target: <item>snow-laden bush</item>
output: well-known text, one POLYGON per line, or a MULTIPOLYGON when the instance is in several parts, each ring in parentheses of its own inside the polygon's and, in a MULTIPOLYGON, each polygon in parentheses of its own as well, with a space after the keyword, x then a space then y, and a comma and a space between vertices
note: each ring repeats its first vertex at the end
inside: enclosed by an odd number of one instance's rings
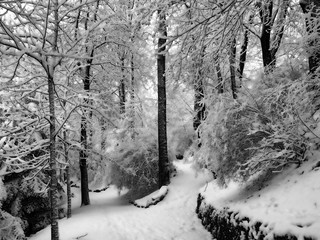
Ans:
POLYGON ((6 199, 7 195, 7 193, 1 177, 0 178, 0 240, 20 240, 25 239, 24 231, 23 230, 21 226, 22 222, 20 218, 14 217, 5 211, 1 210, 2 202, 6 199))
POLYGON ((151 129, 143 129, 138 130, 134 138, 126 138, 120 137, 117 145, 111 153, 110 151, 111 167, 111 182, 116 185, 119 189, 126 188, 138 192, 149 190, 153 190, 157 188, 158 176, 158 150, 156 133, 151 129))
POLYGON ((200 165, 210 169, 216 173, 221 184, 227 183, 230 179, 244 181, 253 174, 273 170, 280 171, 283 167, 293 164, 299 164, 305 160, 305 153, 308 148, 310 141, 306 137, 305 133, 311 130, 310 127, 313 123, 311 117, 315 110, 318 92, 313 88, 309 88, 315 84, 300 80, 292 81, 274 88, 263 89, 256 96, 244 97, 237 100, 227 99, 220 96, 209 99, 207 103, 208 109, 208 114, 206 119, 202 124, 200 128, 201 142, 201 146, 195 157, 200 165))
POLYGON ((2 179, 2 177, 0 177, 0 209, 1 207, 1 201, 5 200, 7 196, 7 193, 4 185, 2 179))
POLYGON ((0 240, 22 240, 26 239, 24 233, 24 232, 21 226, 22 222, 20 218, 16 217, 14 217, 8 213, 2 210, 0 210, 0 240))

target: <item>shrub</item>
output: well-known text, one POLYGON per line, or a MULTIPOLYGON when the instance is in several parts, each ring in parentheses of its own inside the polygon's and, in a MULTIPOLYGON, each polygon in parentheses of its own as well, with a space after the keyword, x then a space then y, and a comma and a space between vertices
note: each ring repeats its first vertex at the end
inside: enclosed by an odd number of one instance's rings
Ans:
POLYGON ((126 188, 138 195, 138 193, 144 194, 149 191, 152 191, 157 188, 158 176, 158 150, 156 134, 150 129, 139 129, 134 138, 121 138, 118 142, 118 146, 110 153, 111 163, 111 182, 116 185, 119 189, 126 188))
POLYGON ((242 97, 236 101, 232 99, 227 99, 222 96, 218 96, 207 100, 208 112, 206 120, 200 125, 201 145, 199 152, 195 151, 195 156, 197 161, 200 166, 208 168, 217 173, 218 178, 221 185, 225 184, 230 180, 246 181, 253 173, 262 174, 266 171, 280 170, 285 167, 291 164, 299 164, 305 160, 305 153, 310 145, 305 133, 311 129, 306 126, 314 123, 311 117, 315 110, 318 92, 314 89, 309 88, 315 84, 300 80, 292 81, 273 88, 263 89, 256 96, 250 97, 242 97))

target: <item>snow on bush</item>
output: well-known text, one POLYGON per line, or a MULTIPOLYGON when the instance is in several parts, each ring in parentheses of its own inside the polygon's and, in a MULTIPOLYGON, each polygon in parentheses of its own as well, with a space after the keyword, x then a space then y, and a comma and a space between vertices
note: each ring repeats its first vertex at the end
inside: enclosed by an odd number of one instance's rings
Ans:
POLYGON ((1 201, 5 200, 7 195, 6 190, 1 177, 0 178, 0 209, 1 207, 1 201))
POLYGON ((201 145, 199 152, 195 151, 195 158, 200 166, 208 168, 217 173, 220 184, 225 185, 229 180, 246 181, 252 174, 264 173, 268 171, 280 170, 284 167, 294 164, 299 164, 305 160, 305 154, 310 145, 313 140, 307 137, 306 133, 312 131, 312 127, 315 123, 311 116, 315 111, 318 92, 314 87, 314 83, 310 81, 304 81, 300 80, 286 82, 276 87, 263 89, 254 95, 246 96, 236 100, 225 98, 225 96, 215 96, 207 100, 208 112, 206 120, 200 125, 201 145))
POLYGON ((158 153, 157 136, 153 130, 147 128, 138 130, 134 138, 119 138, 118 144, 110 154, 111 164, 111 182, 116 185, 119 189, 126 188, 135 191, 143 191, 147 189, 153 190, 157 188, 158 170, 158 153))
POLYGON ((8 213, 2 210, 1 209, 2 203, 1 201, 5 200, 7 196, 7 193, 1 177, 0 176, 0 240, 20 240, 25 239, 24 231, 23 230, 21 226, 22 222, 20 218, 14 217, 8 213))
POLYGON ((21 226, 22 222, 20 218, 16 217, 14 217, 8 213, 4 211, 0 210, 0 220, 1 218, 0 225, 0 240, 21 240, 25 239, 24 231, 23 230, 21 226))
POLYGON ((152 205, 156 205, 158 202, 162 201, 167 194, 169 189, 168 186, 162 186, 160 189, 140 199, 133 201, 133 204, 138 207, 141 208, 147 208, 152 205))

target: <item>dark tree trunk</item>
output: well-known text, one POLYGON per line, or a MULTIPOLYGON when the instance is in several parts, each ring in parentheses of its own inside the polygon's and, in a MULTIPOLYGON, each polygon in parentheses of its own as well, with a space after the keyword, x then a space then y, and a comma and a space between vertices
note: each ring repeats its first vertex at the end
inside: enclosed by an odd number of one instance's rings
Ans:
MULTIPOLYGON (((87 115, 90 115, 86 109, 88 107, 84 107, 82 113, 81 120, 80 139, 82 147, 79 154, 80 156, 80 160, 79 165, 80 165, 81 187, 81 206, 86 205, 90 205, 89 191, 88 182, 87 159, 88 157, 88 134, 87 115)), ((84 91, 88 94, 89 94, 90 88, 90 72, 91 68, 92 60, 88 60, 85 68, 83 80, 84 87, 84 91)), ((89 99, 87 97, 83 100, 85 104, 89 105, 90 103, 89 99)), ((93 52, 92 50, 91 56, 93 56, 93 52)))
MULTIPOLYGON (((205 47, 202 47, 200 53, 199 59, 197 60, 196 61, 196 76, 194 82, 194 92, 195 96, 194 103, 194 111, 195 115, 194 117, 193 124, 194 130, 197 130, 201 123, 205 118, 205 106, 203 102, 204 94, 203 73, 203 69, 202 71, 203 65, 203 60, 205 51, 205 47)), ((200 137, 199 133, 198 132, 198 137, 200 137)))
POLYGON ((58 217, 58 205, 57 207, 58 200, 58 196, 57 183, 58 185, 57 177, 57 173, 56 150, 56 140, 55 111, 54 94, 55 94, 53 77, 49 72, 48 77, 48 90, 49 100, 50 122, 50 156, 49 160, 50 168, 50 175, 51 179, 50 184, 50 191, 51 213, 51 240, 59 240, 59 234, 58 221, 57 223, 58 217))
POLYGON ((194 111, 195 115, 193 123, 194 130, 197 130, 201 123, 205 118, 205 106, 203 102, 202 103, 204 96, 204 90, 203 81, 202 79, 198 79, 195 84, 195 92, 194 111))
MULTIPOLYGON (((135 125, 135 104, 134 106, 135 98, 135 77, 134 60, 134 56, 132 52, 131 61, 131 83, 130 100, 130 127, 132 131, 132 138, 136 137, 135 136, 135 129, 134 131, 135 125)), ((133 43, 133 38, 132 41, 133 43)))
POLYGON ((68 151, 67 136, 66 129, 63 133, 64 147, 65 163, 67 164, 66 171, 66 176, 67 194, 67 218, 70 218, 71 216, 71 191, 70 174, 69 162, 68 151))
POLYGON ((273 14, 274 7, 273 0, 260 1, 260 16, 262 24, 262 29, 260 39, 262 51, 263 65, 264 65, 265 73, 269 73, 273 71, 276 65, 276 54, 280 46, 283 37, 285 25, 285 20, 287 15, 289 4, 289 0, 284 0, 280 1, 277 12, 274 14, 277 14, 277 21, 275 25, 274 24, 275 18, 273 14))
POLYGON ((100 121, 101 129, 101 145, 100 149, 101 155, 101 161, 103 161, 103 157, 102 153, 103 154, 106 147, 106 139, 105 135, 106 127, 106 122, 104 118, 102 117, 100 121))
POLYGON ((309 70, 311 74, 314 74, 317 69, 320 65, 320 51, 319 47, 320 35, 320 26, 319 28, 320 20, 319 21, 320 17, 319 11, 320 7, 320 2, 317 0, 300 0, 300 5, 302 9, 305 14, 309 13, 305 20, 307 33, 308 35, 307 43, 308 47, 307 50, 309 57, 308 56, 309 66, 309 70))
POLYGON ((167 34, 166 19, 165 14, 162 10, 158 10, 159 24, 159 34, 157 56, 157 67, 158 89, 158 139, 159 161, 158 165, 159 169, 158 184, 159 188, 164 185, 168 185, 170 181, 169 172, 169 164, 167 148, 167 136, 166 113, 166 45, 165 47, 167 34))
MULTIPOLYGON (((49 108, 50 118, 49 116, 50 124, 50 155, 49 159, 50 175, 50 193, 51 215, 51 240, 59 240, 58 213, 58 184, 57 173, 56 150, 56 126, 55 103, 55 91, 54 74, 54 70, 55 70, 53 66, 47 66, 46 70, 48 78, 48 90, 49 104, 49 108)), ((53 51, 57 53, 57 47, 59 27, 58 16, 58 0, 55 0, 53 4, 54 4, 54 28, 53 51)), ((48 9, 49 11, 50 4, 48 9)))
POLYGON ((273 0, 266 0, 262 5, 260 11, 260 16, 262 24, 262 27, 260 39, 262 51, 263 65, 266 73, 272 71, 274 68, 276 63, 275 62, 275 54, 274 56, 272 55, 270 50, 271 32, 273 23, 272 20, 273 4, 273 0))
POLYGON ((119 91, 120 107, 120 114, 124 114, 125 112, 125 104, 126 100, 125 91, 125 58, 123 57, 122 56, 120 60, 121 62, 121 69, 122 77, 120 81, 119 87, 119 91))
POLYGON ((234 39, 230 41, 230 51, 229 56, 230 74, 231 87, 232 95, 233 99, 237 99, 236 79, 235 63, 236 51, 236 40, 234 37, 234 39))
MULTIPOLYGON (((249 30, 246 28, 245 28, 243 40, 243 42, 241 46, 240 54, 239 59, 239 67, 237 71, 239 75, 239 87, 242 87, 242 84, 243 74, 245 66, 247 54, 247 50, 249 41, 249 30)), ((254 15, 252 13, 249 17, 249 24, 251 24, 253 20, 254 15)))
POLYGON ((222 75, 219 61, 219 57, 217 56, 216 55, 214 61, 215 69, 217 74, 218 84, 217 86, 218 94, 222 94, 224 92, 224 88, 222 75))

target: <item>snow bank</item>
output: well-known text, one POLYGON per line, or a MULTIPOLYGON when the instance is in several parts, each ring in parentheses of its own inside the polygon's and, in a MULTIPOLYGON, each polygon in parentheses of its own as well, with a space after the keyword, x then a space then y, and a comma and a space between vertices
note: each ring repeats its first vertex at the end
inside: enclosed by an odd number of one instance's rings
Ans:
POLYGON ((167 194, 169 189, 168 190, 168 186, 162 186, 160 189, 154 192, 143 198, 133 201, 133 204, 138 207, 143 208, 147 208, 151 205, 155 205, 159 202, 164 199, 164 198, 167 194))
MULTIPOLYGON (((293 167, 279 174, 263 188, 260 190, 254 190, 247 185, 240 185, 236 183, 231 183, 228 188, 224 189, 219 188, 215 181, 210 182, 208 186, 201 188, 201 195, 204 199, 205 204, 211 205, 217 210, 225 210, 235 213, 231 217, 236 223, 239 218, 249 218, 248 226, 258 223, 263 223, 260 229, 268 239, 272 239, 276 235, 280 236, 289 235, 295 236, 299 239, 306 237, 320 239, 320 172, 319 161, 314 160, 310 160, 297 168, 293 167)), ((320 153, 314 153, 313 159, 320 159, 320 153)))

